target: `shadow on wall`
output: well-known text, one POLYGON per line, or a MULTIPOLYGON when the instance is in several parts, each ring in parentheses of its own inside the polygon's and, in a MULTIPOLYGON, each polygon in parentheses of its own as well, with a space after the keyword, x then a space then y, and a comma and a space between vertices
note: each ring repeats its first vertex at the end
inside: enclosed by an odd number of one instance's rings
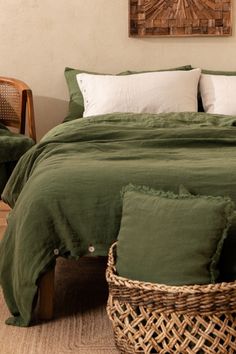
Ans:
POLYGON ((67 114, 68 108, 68 103, 67 101, 54 98, 50 97, 38 96, 34 96, 34 100, 35 118, 36 127, 37 141, 41 139, 45 133, 55 126, 61 123, 67 114))

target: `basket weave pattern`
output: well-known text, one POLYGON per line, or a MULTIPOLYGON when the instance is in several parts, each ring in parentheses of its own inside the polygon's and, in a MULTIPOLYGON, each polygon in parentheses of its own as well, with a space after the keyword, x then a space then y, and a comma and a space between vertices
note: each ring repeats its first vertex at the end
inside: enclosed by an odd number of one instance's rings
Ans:
POLYGON ((20 121, 21 112, 20 107, 21 109, 21 97, 17 89, 13 86, 7 83, 0 83, 0 120, 15 121, 16 123, 20 121))
POLYGON ((109 287, 109 296, 107 306, 107 312, 113 326, 116 344, 122 353, 161 353, 166 354, 177 353, 181 354, 204 353, 209 353, 231 354, 236 353, 236 282, 204 285, 182 286, 170 286, 134 281, 117 276, 115 265, 115 242, 110 249, 106 274, 109 287))

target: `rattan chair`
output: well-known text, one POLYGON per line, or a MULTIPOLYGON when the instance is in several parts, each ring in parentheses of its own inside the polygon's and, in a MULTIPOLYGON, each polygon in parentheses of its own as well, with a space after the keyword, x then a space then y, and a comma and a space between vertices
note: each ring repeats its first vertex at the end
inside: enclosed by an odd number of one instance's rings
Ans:
POLYGON ((36 136, 34 114, 33 99, 32 92, 28 85, 21 81, 17 79, 12 78, 0 77, 0 123, 4 124, 5 126, 14 128, 15 131, 25 135, 26 131, 26 123, 27 125, 27 131, 29 136, 36 142, 36 136))

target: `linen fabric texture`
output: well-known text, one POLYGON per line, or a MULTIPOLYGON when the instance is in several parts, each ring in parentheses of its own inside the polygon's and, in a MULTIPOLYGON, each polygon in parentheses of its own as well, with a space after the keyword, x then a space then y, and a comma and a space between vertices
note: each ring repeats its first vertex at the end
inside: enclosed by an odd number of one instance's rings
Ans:
POLYGON ((84 117, 103 114, 119 112, 146 113, 190 112, 197 112, 197 92, 201 69, 195 69, 190 71, 177 71, 155 72, 123 76, 103 75, 78 74, 77 77, 78 84, 83 95, 85 107, 84 117))
MULTIPOLYGON (((97 75, 105 75, 101 73, 101 74, 93 72, 77 69, 66 67, 64 73, 69 93, 69 109, 68 114, 65 118, 64 121, 68 121, 83 117, 84 107, 84 101, 83 96, 77 82, 76 75, 82 73, 87 73, 97 75)), ((165 69, 165 71, 183 70, 190 70, 192 69, 191 65, 186 65, 175 68, 167 69, 165 69)), ((143 71, 139 72, 127 70, 127 71, 121 73, 116 75, 128 75, 147 72, 148 71, 143 71)), ((152 70, 155 71, 164 71, 164 70, 152 70)))
POLYGON ((121 225, 118 237, 117 252, 117 270, 119 275, 130 279, 149 282, 171 285, 207 284, 216 282, 218 275, 217 266, 224 240, 233 217, 234 205, 230 198, 197 195, 195 196, 185 193, 178 195, 171 192, 158 191, 147 187, 129 185, 123 189, 123 205, 121 225))

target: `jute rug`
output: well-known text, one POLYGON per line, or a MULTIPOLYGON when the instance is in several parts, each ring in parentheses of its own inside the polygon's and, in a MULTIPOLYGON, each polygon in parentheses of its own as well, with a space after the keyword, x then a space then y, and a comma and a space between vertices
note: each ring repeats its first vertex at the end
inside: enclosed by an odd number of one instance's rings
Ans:
MULTIPOLYGON (((4 321, 10 315, 3 299, 2 291, 0 289, 0 354, 72 354, 76 353, 81 354, 118 354, 119 352, 115 347, 111 325, 105 311, 107 296, 107 287, 104 274, 106 265, 106 259, 102 258, 83 258, 77 262, 69 260, 58 259, 56 270, 56 285, 55 316, 54 320, 40 324, 27 328, 14 327, 5 325, 4 321)), ((3 212, 0 207, 0 239, 5 227, 3 212)))

